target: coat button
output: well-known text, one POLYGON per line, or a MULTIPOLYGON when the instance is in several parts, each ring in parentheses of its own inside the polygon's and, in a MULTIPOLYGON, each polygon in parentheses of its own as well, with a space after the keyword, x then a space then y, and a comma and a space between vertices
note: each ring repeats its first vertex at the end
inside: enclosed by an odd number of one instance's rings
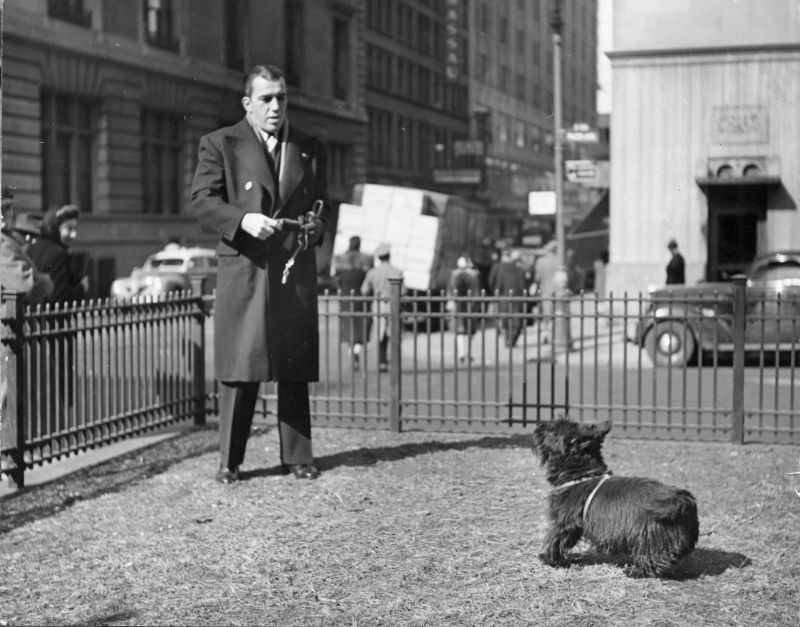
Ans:
POLYGON ((253 185, 252 181, 247 181, 246 183, 245 181, 244 187, 245 191, 250 191, 248 190, 252 189, 253 185))

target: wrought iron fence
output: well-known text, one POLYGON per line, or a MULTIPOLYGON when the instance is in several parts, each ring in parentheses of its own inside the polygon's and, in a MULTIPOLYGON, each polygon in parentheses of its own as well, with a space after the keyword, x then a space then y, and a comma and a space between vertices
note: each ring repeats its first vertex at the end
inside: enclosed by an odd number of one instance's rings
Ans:
POLYGON ((31 307, 24 307, 17 295, 7 295, 3 320, 3 370, 5 399, 0 432, 0 458, 3 471, 16 486, 24 486, 24 469, 191 418, 199 425, 205 422, 207 397, 205 377, 205 326, 206 310, 198 283, 193 292, 173 293, 163 298, 137 302, 102 300, 31 307))
MULTIPOLYGON (((452 297, 445 294, 404 295, 400 281, 393 283, 391 298, 378 300, 354 294, 327 294, 319 297, 320 381, 312 385, 312 411, 316 425, 358 428, 520 433, 537 422, 564 416, 583 421, 612 420, 616 431, 631 436, 754 442, 800 442, 797 395, 800 342, 800 299, 792 293, 763 293, 739 281, 701 298, 677 292, 668 300, 642 295, 577 296, 479 295, 452 297), (381 370, 378 331, 388 328, 388 369, 381 370), (359 330, 366 337, 356 363, 350 340, 359 330)), ((2 329, 9 397, 0 432, 3 473, 22 486, 25 468, 191 417, 200 425, 215 410, 216 385, 206 382, 206 364, 213 364, 212 343, 206 341, 206 316, 214 300, 202 297, 199 282, 193 292, 149 302, 92 301, 59 308, 25 310, 13 297, 6 303, 2 329)), ((277 403, 273 384, 267 384, 259 406, 262 414, 273 417, 277 403)))

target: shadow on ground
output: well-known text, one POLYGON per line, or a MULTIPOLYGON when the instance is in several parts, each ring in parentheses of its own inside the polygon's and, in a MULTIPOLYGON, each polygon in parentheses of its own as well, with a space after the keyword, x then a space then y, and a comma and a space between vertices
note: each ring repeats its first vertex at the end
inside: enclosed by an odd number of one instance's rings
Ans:
MULTIPOLYGON (((692 580, 707 576, 719 576, 729 569, 746 567, 752 564, 751 559, 742 554, 714 549, 696 548, 693 552, 673 568, 672 572, 664 578, 680 581, 692 580)), ((571 566, 583 567, 604 564, 616 566, 623 568, 628 562, 625 555, 610 555, 587 551, 588 552, 571 554, 569 560, 571 566)))
MULTIPOLYGON (((38 485, 0 499, 0 534, 6 533, 26 523, 51 516, 71 506, 78 501, 91 499, 104 494, 120 491, 132 484, 162 473, 181 461, 218 450, 217 425, 210 425, 202 428, 192 430, 177 437, 137 450, 44 484, 38 485)), ((342 466, 366 466, 440 452, 473 448, 516 448, 528 446, 529 436, 521 435, 489 436, 451 442, 432 441, 402 444, 396 446, 366 447, 320 457, 315 462, 322 472, 342 466)), ((283 468, 279 465, 245 472, 240 479, 247 480, 284 474, 283 468)), ((253 427, 252 436, 268 432, 273 426, 253 427)))
MULTIPOLYGON (((315 463, 322 473, 339 467, 370 466, 380 462, 391 462, 423 455, 449 451, 461 451, 473 448, 499 449, 504 448, 524 448, 530 445, 530 435, 512 435, 508 436, 488 436, 460 441, 448 442, 431 441, 370 448, 365 447, 316 458, 315 463)), ((268 468, 251 470, 241 474, 240 479, 245 480, 284 474, 281 465, 268 468)))

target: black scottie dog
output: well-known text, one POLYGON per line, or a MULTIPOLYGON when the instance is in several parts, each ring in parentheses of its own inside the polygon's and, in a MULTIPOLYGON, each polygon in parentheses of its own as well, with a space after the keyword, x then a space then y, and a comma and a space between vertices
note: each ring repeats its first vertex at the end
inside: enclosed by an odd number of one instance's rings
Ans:
POLYGON ((548 481, 553 487, 549 500, 550 525, 540 559, 549 566, 567 566, 566 552, 583 537, 591 542, 596 550, 610 554, 626 554, 632 563, 626 570, 630 576, 662 576, 673 565, 693 550, 698 538, 699 527, 696 503, 691 493, 644 478, 612 476, 602 458, 601 449, 605 437, 610 429, 610 423, 596 426, 578 424, 565 419, 538 425, 533 436, 534 451, 546 468, 548 481))

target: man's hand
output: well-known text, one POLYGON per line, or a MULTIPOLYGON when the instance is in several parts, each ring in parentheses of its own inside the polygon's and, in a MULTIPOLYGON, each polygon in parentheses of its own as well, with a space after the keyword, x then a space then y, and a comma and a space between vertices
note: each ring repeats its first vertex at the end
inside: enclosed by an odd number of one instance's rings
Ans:
POLYGON ((240 224, 241 229, 252 236, 263 240, 272 235, 281 228, 281 223, 277 220, 264 215, 260 213, 245 213, 240 224))
POLYGON ((324 233, 324 223, 312 212, 307 212, 303 223, 301 227, 306 234, 308 245, 312 246, 317 243, 317 242, 324 233))

